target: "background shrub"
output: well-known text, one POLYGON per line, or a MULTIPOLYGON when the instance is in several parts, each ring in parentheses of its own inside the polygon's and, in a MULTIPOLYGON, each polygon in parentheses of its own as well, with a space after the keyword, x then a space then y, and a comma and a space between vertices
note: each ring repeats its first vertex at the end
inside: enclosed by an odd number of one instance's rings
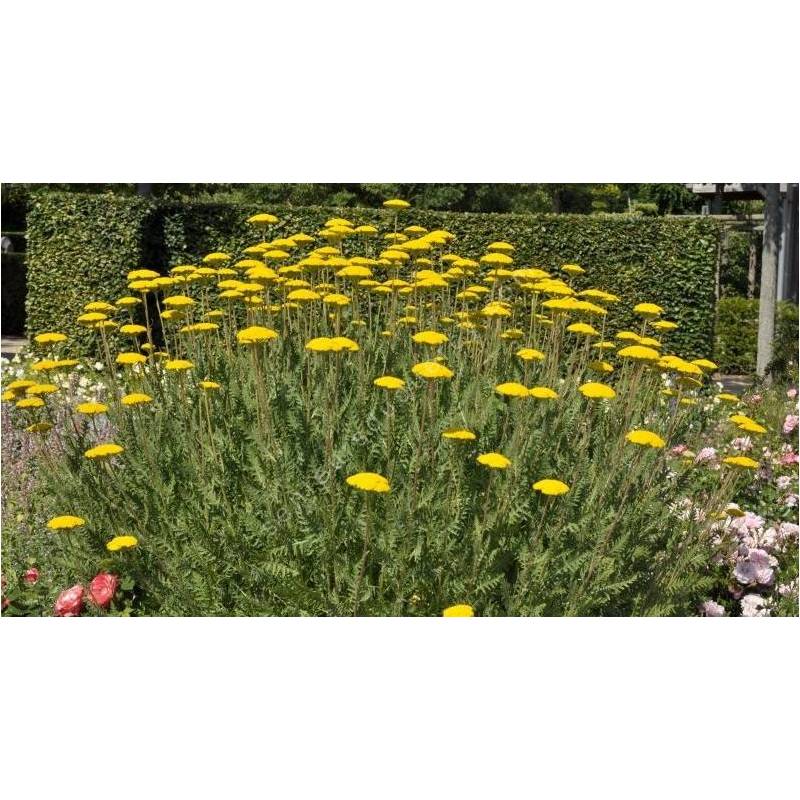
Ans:
MULTIPOLYGON (((714 319, 714 279, 719 226, 713 219, 627 215, 477 214, 414 210, 413 221, 430 229, 445 228, 457 235, 456 252, 469 257, 479 256, 490 242, 503 238, 516 246, 516 264, 554 268, 565 262, 579 263, 589 271, 577 283, 579 287, 611 287, 622 299, 611 325, 628 326, 635 324, 628 310, 635 302, 652 299, 665 307, 667 317, 678 322, 681 328, 670 336, 672 347, 686 357, 708 356, 712 352, 714 319)), ((125 293, 125 272, 138 266, 164 270, 179 263, 193 263, 212 250, 237 251, 258 238, 245 219, 261 209, 239 203, 209 201, 175 202, 120 197, 55 194, 36 198, 29 217, 29 247, 28 330, 33 333, 47 329, 71 329, 86 297, 112 300, 125 293)), ((275 237, 302 231, 313 235, 331 216, 344 216, 356 223, 388 224, 389 218, 383 209, 312 207, 270 207, 282 222, 269 233, 275 237)))
MULTIPOLYGON (((753 373, 756 366, 759 300, 739 297, 722 298, 718 304, 718 313, 714 359, 723 373, 753 373)), ((773 359, 771 370, 776 377, 789 380, 797 372, 798 352, 797 340, 798 334, 798 307, 789 302, 778 302, 777 307, 773 359)))
POLYGON ((113 300, 128 293, 126 275, 129 270, 144 265, 149 229, 148 222, 154 212, 153 205, 139 198, 122 198, 110 195, 57 194, 35 197, 30 205, 27 234, 28 288, 26 303, 27 327, 29 335, 48 330, 67 330, 75 337, 72 343, 76 351, 87 352, 95 335, 74 324, 88 298, 113 300))

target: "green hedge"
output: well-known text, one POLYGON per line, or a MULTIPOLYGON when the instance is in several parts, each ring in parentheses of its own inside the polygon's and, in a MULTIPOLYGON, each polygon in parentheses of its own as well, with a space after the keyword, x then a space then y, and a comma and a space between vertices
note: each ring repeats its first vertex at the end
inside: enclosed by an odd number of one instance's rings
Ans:
MULTIPOLYGON (((611 324, 631 326, 630 305, 643 300, 659 302, 682 327, 670 336, 671 348, 688 357, 709 356, 713 345, 715 267, 719 229, 712 219, 685 217, 650 218, 637 215, 539 215, 454 213, 410 209, 400 217, 426 227, 447 229, 458 237, 453 249, 463 256, 478 257, 492 240, 508 240, 518 248, 514 258, 518 265, 554 267, 566 262, 579 263, 589 271, 579 282, 582 287, 595 286, 619 293, 623 300, 611 324)), ((37 200, 29 218, 29 329, 74 328, 74 320, 86 298, 113 299, 124 291, 124 272, 137 265, 164 269, 179 263, 192 263, 213 250, 235 251, 259 239, 245 219, 262 208, 213 201, 175 203, 103 196, 51 195, 37 200)), ((335 209, 327 207, 269 208, 282 222, 270 232, 277 237, 303 231, 313 235, 331 216, 343 216, 356 223, 389 224, 390 215, 382 209, 335 209)))
MULTIPOLYGON (((714 359, 723 373, 754 373, 756 366, 759 300, 737 297, 720 299, 717 309, 718 317, 717 321, 714 359)), ((773 358, 770 370, 776 377, 789 380, 797 374, 798 356, 798 307, 788 302, 777 303, 773 358)))
POLYGON ((94 339, 93 334, 80 328, 75 321, 86 301, 98 299, 113 300, 127 293, 126 275, 129 270, 142 265, 147 254, 149 222, 154 214, 154 207, 146 200, 105 195, 56 194, 35 197, 30 207, 27 220, 27 269, 28 287, 26 306, 28 335, 47 330, 70 332, 78 350, 87 351, 94 339))

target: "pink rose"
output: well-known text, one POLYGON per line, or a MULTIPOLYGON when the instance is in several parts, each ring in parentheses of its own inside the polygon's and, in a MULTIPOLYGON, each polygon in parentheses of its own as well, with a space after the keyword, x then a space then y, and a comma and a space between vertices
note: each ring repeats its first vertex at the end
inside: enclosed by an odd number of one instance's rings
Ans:
POLYGON ((752 549, 745 560, 739 560, 734 570, 734 575, 739 582, 746 585, 756 583, 764 585, 770 585, 774 577, 774 573, 771 560, 767 552, 761 549, 752 549))
POLYGON ((115 594, 118 584, 118 579, 116 575, 105 573, 100 573, 92 579, 89 588, 89 598, 93 603, 99 607, 104 608, 108 607, 115 594))
POLYGON ((800 419, 799 415, 787 415, 784 421, 783 426, 783 434, 791 434, 796 428, 800 419))
POLYGON ((742 616, 749 617, 758 617, 769 616, 770 612, 766 602, 764 598, 755 594, 748 594, 742 598, 741 602, 742 616))
POLYGON ((721 617, 725 615, 725 610, 723 606, 712 600, 708 600, 701 604, 700 610, 701 616, 712 617, 721 617))
POLYGON ((39 573, 38 568, 32 567, 25 572, 23 576, 23 580, 27 583, 31 585, 35 584, 39 578, 39 573))
POLYGON ((79 584, 61 592, 55 603, 54 610, 55 616, 66 617, 73 617, 79 615, 83 607, 84 587, 79 584))

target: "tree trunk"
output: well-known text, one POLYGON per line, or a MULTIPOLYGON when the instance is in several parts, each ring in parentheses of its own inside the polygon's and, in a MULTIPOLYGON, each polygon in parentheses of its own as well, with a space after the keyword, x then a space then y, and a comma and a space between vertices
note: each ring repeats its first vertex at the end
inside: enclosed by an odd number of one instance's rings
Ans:
POLYGON ((765 200, 764 227, 759 312, 757 362, 756 371, 759 376, 765 376, 767 367, 772 360, 776 302, 778 257, 781 232, 780 223, 780 195, 779 184, 766 184, 763 189, 765 200))

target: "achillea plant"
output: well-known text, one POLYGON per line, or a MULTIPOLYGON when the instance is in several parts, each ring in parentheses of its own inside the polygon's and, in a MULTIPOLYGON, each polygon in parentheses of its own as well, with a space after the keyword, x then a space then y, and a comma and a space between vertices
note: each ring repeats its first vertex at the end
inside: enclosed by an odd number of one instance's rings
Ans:
MULTIPOLYGON (((335 218, 313 236, 283 231, 272 214, 252 216, 253 236, 237 253, 216 252, 161 275, 145 268, 131 271, 127 296, 88 301, 76 323, 94 332, 101 361, 93 367, 69 358, 70 331, 45 331, 34 338, 35 358, 4 384, 4 444, 16 453, 10 472, 4 460, 4 567, 7 613, 101 614, 392 615, 624 615, 794 613, 761 591, 775 585, 780 598, 796 596, 797 564, 788 547, 797 526, 743 534, 732 503, 775 467, 775 451, 744 452, 741 439, 788 438, 798 419, 766 419, 708 381, 715 364, 703 359, 690 361, 670 352, 668 312, 648 297, 635 307, 639 330, 618 330, 612 286, 575 291, 570 280, 592 269, 566 263, 559 272, 514 262, 514 244, 494 241, 484 253, 462 253, 451 233, 407 226, 407 202, 386 202, 386 231, 335 218), (717 436, 714 456, 702 455, 701 441, 717 436), (35 484, 5 496, 7 481, 35 484)), ((778 476, 785 496, 798 490, 789 467, 778 476)))

